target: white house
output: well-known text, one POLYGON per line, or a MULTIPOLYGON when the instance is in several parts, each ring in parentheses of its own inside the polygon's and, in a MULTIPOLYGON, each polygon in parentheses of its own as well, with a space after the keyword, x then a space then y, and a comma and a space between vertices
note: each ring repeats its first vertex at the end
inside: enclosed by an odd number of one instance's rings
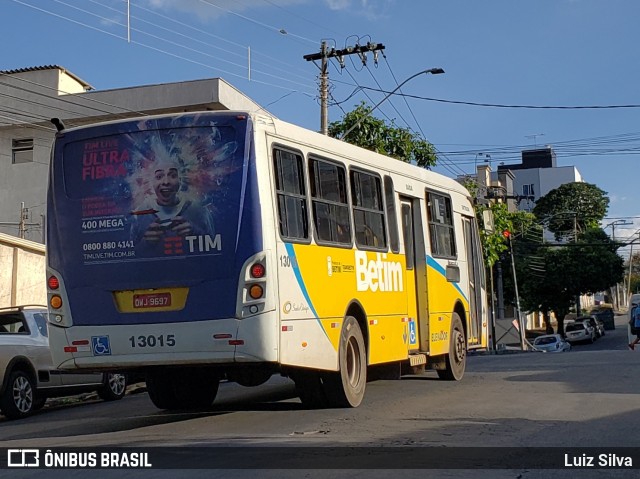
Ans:
POLYGON ((538 199, 563 184, 583 181, 582 177, 575 166, 557 167, 556 155, 551 146, 522 151, 522 163, 518 164, 502 165, 498 166, 498 174, 507 170, 513 172, 513 195, 530 198, 524 198, 519 202, 518 209, 531 211, 538 199))

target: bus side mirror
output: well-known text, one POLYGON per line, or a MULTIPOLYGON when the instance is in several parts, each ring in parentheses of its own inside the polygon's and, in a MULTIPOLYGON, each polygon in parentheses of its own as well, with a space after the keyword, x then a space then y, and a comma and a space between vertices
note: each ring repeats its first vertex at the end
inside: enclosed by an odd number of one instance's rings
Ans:
POLYGON ((456 265, 450 265, 450 264, 446 266, 446 278, 448 282, 454 282, 456 283, 460 282, 460 268, 456 265))

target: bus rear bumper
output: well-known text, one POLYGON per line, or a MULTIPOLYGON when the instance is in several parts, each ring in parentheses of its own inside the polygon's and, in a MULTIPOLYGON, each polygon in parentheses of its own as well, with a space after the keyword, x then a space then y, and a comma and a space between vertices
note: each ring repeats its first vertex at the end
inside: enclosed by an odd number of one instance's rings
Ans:
POLYGON ((142 368, 156 366, 221 365, 242 362, 273 363, 278 361, 278 347, 277 324, 272 315, 267 314, 241 320, 233 318, 216 320, 142 325, 73 326, 69 328, 50 325, 50 343, 52 356, 55 367, 62 369, 105 370, 142 368))

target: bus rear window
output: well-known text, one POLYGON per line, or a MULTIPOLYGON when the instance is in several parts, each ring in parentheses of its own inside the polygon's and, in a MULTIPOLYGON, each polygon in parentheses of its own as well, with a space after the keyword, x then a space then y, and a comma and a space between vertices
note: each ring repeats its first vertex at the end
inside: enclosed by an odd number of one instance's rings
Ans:
POLYGON ((157 130, 145 130, 91 138, 66 144, 63 153, 63 165, 66 196, 72 199, 84 199, 107 194, 115 198, 127 197, 134 207, 147 196, 153 196, 156 170, 168 167, 174 168, 181 178, 180 191, 187 196, 204 198, 215 187, 221 173, 217 167, 222 166, 237 149, 235 128, 230 127, 187 127, 157 130))
POLYGON ((221 254, 223 241, 236 237, 243 180, 245 124, 218 124, 191 116, 101 125, 65 135, 66 142, 58 148, 56 160, 59 181, 54 186, 58 227, 65 231, 67 247, 75 250, 74 258, 79 258, 85 264, 109 263, 134 260, 221 254))

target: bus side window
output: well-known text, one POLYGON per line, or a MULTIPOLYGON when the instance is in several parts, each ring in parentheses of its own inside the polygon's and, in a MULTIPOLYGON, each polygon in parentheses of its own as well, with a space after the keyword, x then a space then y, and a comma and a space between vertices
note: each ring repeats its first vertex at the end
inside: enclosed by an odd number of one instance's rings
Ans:
POLYGON ((351 245, 351 226, 349 216, 349 209, 346 185, 346 176, 344 167, 332 162, 311 158, 310 163, 311 194, 312 198, 312 208, 317 237, 319 241, 351 245))
POLYGON ((399 241, 398 226, 393 181, 391 177, 387 175, 384 179, 385 200, 390 244, 391 251, 398 254, 400 250, 399 241))
POLYGON ((382 194, 381 182, 379 177, 371 174, 356 170, 352 170, 350 174, 352 194, 355 237, 357 246, 379 250, 386 251, 387 249, 384 212, 382 194))
POLYGON ((401 208, 402 224, 405 252, 407 270, 412 270, 414 267, 414 254, 413 231, 412 215, 410 206, 407 204, 402 204, 401 208))
POLYGON ((457 254, 455 242, 452 207, 450 198, 443 195, 428 191, 427 194, 427 211, 432 254, 435 257, 452 258, 456 258, 457 254))
POLYGON ((301 155, 274 147, 274 165, 278 210, 279 230, 282 237, 295 240, 309 240, 307 201, 304 179, 303 160, 301 155))

